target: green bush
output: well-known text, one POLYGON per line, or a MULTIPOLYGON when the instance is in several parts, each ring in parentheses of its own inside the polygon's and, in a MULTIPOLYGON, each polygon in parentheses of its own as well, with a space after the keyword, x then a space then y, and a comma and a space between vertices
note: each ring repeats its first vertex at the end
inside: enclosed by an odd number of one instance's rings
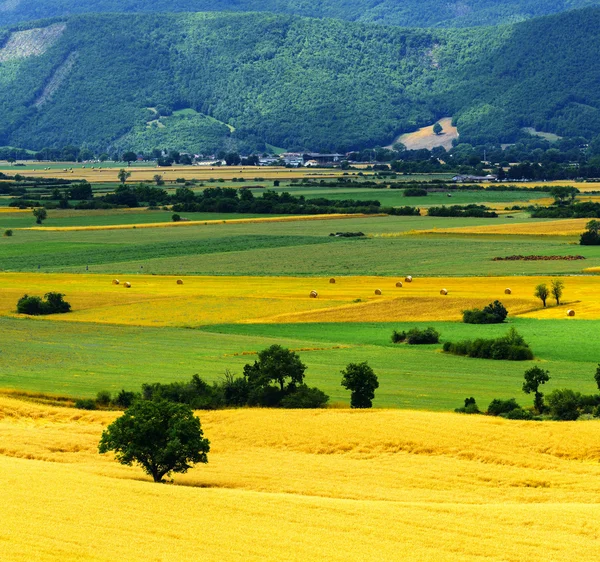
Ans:
POLYGON ((32 316, 60 313, 68 313, 71 309, 71 305, 62 298, 66 295, 56 292, 45 293, 43 301, 40 297, 24 295, 17 303, 17 312, 21 314, 34 315, 32 316))
POLYGON ((477 414, 481 413, 477 405, 474 397, 469 397, 464 400, 464 406, 460 408, 455 409, 455 413, 473 414, 477 414))
POLYGON ((309 388, 306 384, 301 385, 293 392, 284 397, 281 401, 281 406, 284 408, 300 409, 307 408, 324 408, 328 402, 329 398, 324 392, 317 388, 309 388))
POLYGON ((135 400, 139 395, 134 392, 126 391, 122 389, 112 402, 114 406, 121 408, 127 408, 132 405, 135 400))
POLYGON ((105 407, 110 405, 111 401, 111 393, 108 391, 100 391, 97 393, 96 400, 96 404, 105 407))
POLYGON ((181 220, 181 216, 178 214, 176 213, 172 215, 172 222, 180 222, 181 220))
POLYGON ((580 416, 581 394, 569 389, 554 389, 547 397, 547 404, 549 413, 554 419, 564 421, 574 421, 580 416))
POLYGON ((476 309, 478 308, 463 311, 463 322, 471 324, 486 324, 503 323, 509 313, 500 301, 496 300, 482 309, 476 309))
POLYGON ((7 237, 12 237, 13 235, 13 230, 11 229, 7 229, 6 231, 5 229, 4 236, 7 237))
POLYGON ((392 334, 392 335, 391 339, 393 343, 398 343, 405 342, 406 340, 406 331, 398 332, 395 329, 392 334))
POLYGON ((391 338, 393 343, 398 343, 405 342, 410 345, 431 344, 439 343, 440 334, 433 327, 429 327, 423 330, 416 328, 414 328, 406 332, 407 331, 398 332, 394 330, 391 338))
POLYGON ((506 336, 494 339, 484 339, 468 340, 454 343, 450 342, 445 342, 443 346, 443 351, 451 354, 486 359, 519 361, 530 360, 534 357, 533 353, 529 347, 515 329, 511 328, 506 336))
POLYGON ((517 408, 510 411, 505 414, 502 414, 502 417, 513 420, 532 420, 534 417, 532 413, 526 410, 519 408, 517 408))
POLYGON ((88 410, 95 410, 97 409, 96 402, 92 399, 78 399, 75 403, 75 407, 79 409, 88 410))
POLYGON ((522 408, 518 404, 514 398, 507 400, 495 399, 489 404, 487 411, 488 415, 497 416, 508 413, 514 410, 522 408))

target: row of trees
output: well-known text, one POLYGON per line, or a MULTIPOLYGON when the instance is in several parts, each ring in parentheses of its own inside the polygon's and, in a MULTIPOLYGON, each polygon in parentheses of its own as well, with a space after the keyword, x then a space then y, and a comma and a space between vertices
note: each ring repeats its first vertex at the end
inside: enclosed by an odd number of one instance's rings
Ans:
MULTIPOLYGON (((573 421, 584 415, 600 417, 600 394, 585 395, 567 388, 555 389, 546 397, 542 391, 542 387, 551 379, 549 371, 536 366, 525 371, 522 391, 526 394, 533 395, 533 407, 529 409, 521 407, 514 398, 508 399, 493 399, 486 411, 488 415, 504 417, 510 419, 550 419, 562 421, 573 421)), ((455 411, 472 414, 481 413, 473 396, 465 399, 464 406, 455 411)), ((596 384, 600 391, 600 365, 598 365, 594 377, 596 384)))

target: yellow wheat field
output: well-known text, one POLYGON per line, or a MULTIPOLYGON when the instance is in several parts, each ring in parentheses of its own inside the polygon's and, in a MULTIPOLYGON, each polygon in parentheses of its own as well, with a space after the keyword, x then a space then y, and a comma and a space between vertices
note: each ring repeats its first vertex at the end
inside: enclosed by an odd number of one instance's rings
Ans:
POLYGON ((372 218, 386 216, 382 214, 343 214, 304 215, 277 217, 213 220, 146 223, 108 225, 86 226, 58 227, 31 227, 16 229, 20 230, 57 231, 91 231, 114 230, 174 227, 180 227, 206 225, 233 224, 261 223, 282 222, 290 222, 320 220, 336 220, 356 218, 372 218))
POLYGON ((3 561, 91 560, 321 560, 500 561, 545 560, 577 561, 594 559, 600 528, 600 424, 596 421, 566 423, 512 422, 495 418, 394 410, 269 411, 248 409, 199 413, 206 436, 212 441, 209 462, 175 478, 175 485, 155 485, 137 468, 120 466, 109 457, 96 454, 101 431, 117 414, 54 408, 0 398, 0 494, 4 506, 0 528, 3 561))
POLYGON ((462 311, 468 308, 481 307, 496 299, 501 300, 511 314, 539 318, 563 318, 570 307, 576 310, 576 318, 600 319, 600 276, 575 276, 564 278, 565 287, 562 306, 542 309, 540 301, 533 296, 535 285, 550 282, 548 277, 414 278, 412 283, 405 283, 403 274, 397 278, 381 277, 337 277, 334 285, 327 278, 267 277, 180 277, 184 284, 178 285, 175 276, 119 275, 120 285, 113 285, 114 276, 98 275, 15 273, 1 273, 0 278, 0 315, 16 317, 16 302, 25 294, 40 296, 50 291, 57 291, 65 294, 73 309, 72 313, 43 317, 52 321, 87 322, 147 326, 196 326, 224 323, 359 322, 460 320, 462 311), (318 298, 308 297, 312 290, 318 292, 318 298), (449 290, 447 296, 439 295, 442 288, 449 290), (403 280, 403 288, 395 287, 398 280, 403 280), (511 288, 511 295, 504 294, 506 288, 511 288), (126 282, 132 283, 130 288, 125 287, 126 282), (382 295, 374 294, 378 288, 382 295))
MULTIPOLYGON (((243 178, 248 182, 258 178, 265 180, 290 179, 305 177, 312 177, 316 179, 336 177, 343 174, 342 169, 322 169, 316 170, 304 168, 267 167, 241 167, 179 166, 170 167, 132 166, 128 168, 124 165, 131 174, 127 181, 128 183, 147 182, 152 182, 157 174, 161 175, 164 181, 168 183, 175 183, 176 179, 183 177, 189 180, 207 181, 212 178, 219 179, 243 178)), ((48 177, 75 180, 86 180, 93 183, 118 182, 117 174, 120 168, 97 165, 65 163, 64 168, 53 168, 45 171, 43 166, 27 167, 24 172, 29 177, 48 177)), ((260 179, 254 183, 260 184, 260 179)))
MULTIPOLYGON (((590 219, 564 219, 559 220, 509 224, 489 225, 470 227, 461 227, 445 228, 416 231, 411 231, 410 234, 466 234, 489 235, 521 235, 544 236, 578 236, 585 230, 585 226, 590 219)), ((396 236, 405 235, 408 233, 397 233, 396 236)), ((393 236, 393 234, 381 235, 384 236, 393 236)))

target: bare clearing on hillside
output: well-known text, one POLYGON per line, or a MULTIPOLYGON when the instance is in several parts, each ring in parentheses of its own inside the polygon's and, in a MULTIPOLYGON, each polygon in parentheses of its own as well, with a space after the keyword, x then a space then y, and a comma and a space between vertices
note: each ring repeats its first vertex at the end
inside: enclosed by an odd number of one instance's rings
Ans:
POLYGON ((21 0, 6 0, 2 2, 0 2, 0 12, 5 12, 14 11, 18 7, 21 2, 21 0))
POLYGON ((60 87, 65 80, 75 64, 77 57, 77 53, 73 51, 67 58, 58 68, 54 73, 40 96, 36 101, 34 105, 39 108, 52 98, 54 94, 60 87))
POLYGON ((394 141, 394 143, 402 143, 409 150, 427 149, 429 150, 441 146, 448 150, 452 147, 452 141, 458 138, 459 135, 456 127, 452 125, 452 118, 448 117, 438 121, 443 130, 441 134, 437 135, 433 132, 434 125, 422 128, 415 132, 403 134, 394 141))
POLYGON ((21 31, 13 32, 5 45, 0 52, 0 62, 7 62, 12 60, 25 58, 42 55, 58 40, 66 28, 66 23, 59 23, 43 28, 38 28, 21 31))

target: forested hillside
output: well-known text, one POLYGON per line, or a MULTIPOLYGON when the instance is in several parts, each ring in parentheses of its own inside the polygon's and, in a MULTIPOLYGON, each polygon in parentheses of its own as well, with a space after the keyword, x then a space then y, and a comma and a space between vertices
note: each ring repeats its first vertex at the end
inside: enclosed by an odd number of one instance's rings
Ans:
POLYGON ((463 141, 509 142, 521 135, 523 126, 567 136, 595 137, 600 129, 600 39, 600 9, 587 9, 508 26, 459 30, 421 30, 270 14, 86 15, 0 32, 0 144, 39 150, 45 146, 86 145, 94 150, 117 149, 149 150, 158 147, 209 153, 222 148, 263 151, 266 143, 287 149, 346 150, 390 143, 399 133, 432 123, 442 116, 454 116, 463 141))
POLYGON ((44 18, 94 12, 177 12, 230 11, 243 12, 260 11, 314 17, 322 17, 391 25, 430 27, 438 26, 457 27, 511 23, 535 17, 598 4, 598 0, 460 0, 453 1, 439 0, 323 0, 319 2, 300 0, 157 0, 150 2, 143 0, 96 0, 92 2, 80 0, 4 0, 0 5, 0 23, 8 24, 44 18))

